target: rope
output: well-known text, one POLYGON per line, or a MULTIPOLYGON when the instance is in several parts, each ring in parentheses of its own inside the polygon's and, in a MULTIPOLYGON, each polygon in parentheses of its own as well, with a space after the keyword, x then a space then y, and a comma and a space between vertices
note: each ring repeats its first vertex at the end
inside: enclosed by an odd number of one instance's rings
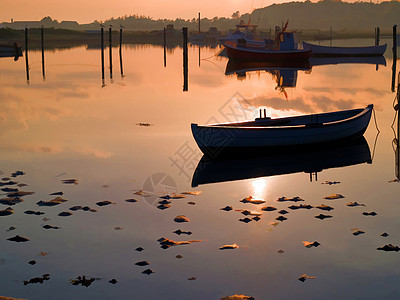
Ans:
POLYGON ((376 136, 375 139, 373 148, 373 152, 371 160, 372 161, 374 160, 375 152, 377 143, 378 137, 380 133, 380 131, 378 131, 376 136))
POLYGON ((376 128, 378 132, 379 134, 380 132, 380 131, 378 127, 377 121, 375 113, 375 109, 373 106, 373 112, 375 124, 376 128))

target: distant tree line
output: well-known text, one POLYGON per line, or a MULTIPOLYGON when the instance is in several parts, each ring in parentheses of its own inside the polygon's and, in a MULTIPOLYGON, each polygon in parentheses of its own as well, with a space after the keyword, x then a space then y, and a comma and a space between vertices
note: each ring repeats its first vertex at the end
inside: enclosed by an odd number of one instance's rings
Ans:
MULTIPOLYGON (((331 26, 336 30, 354 30, 365 29, 372 30, 376 27, 388 28, 399 22, 400 10, 400 3, 396 1, 387 1, 379 3, 365 2, 348 3, 337 0, 324 0, 314 3, 310 1, 275 4, 254 10, 251 14, 242 14, 238 11, 234 12, 230 18, 218 17, 201 19, 201 31, 206 31, 211 27, 215 27, 219 30, 224 31, 234 29, 239 19, 257 25, 262 30, 268 30, 289 20, 289 29, 303 30, 312 29, 328 30, 331 26)), ((96 20, 88 24, 79 24, 74 21, 57 21, 48 16, 39 21, 26 21, 4 22, 0 27, 20 29, 26 26, 30 28, 34 27, 61 28, 77 30, 98 30, 101 24, 107 27, 111 25, 118 29, 120 25, 129 30, 149 31, 162 29, 168 25, 173 26, 176 30, 186 26, 192 31, 198 30, 198 18, 186 19, 178 18, 174 20, 166 19, 156 19, 146 16, 133 14, 101 21, 96 20)))

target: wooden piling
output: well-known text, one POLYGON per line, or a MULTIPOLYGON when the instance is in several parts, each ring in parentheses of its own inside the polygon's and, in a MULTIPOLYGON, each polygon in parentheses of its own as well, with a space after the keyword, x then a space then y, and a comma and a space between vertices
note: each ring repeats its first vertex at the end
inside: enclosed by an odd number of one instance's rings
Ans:
POLYGON ((397 25, 394 25, 393 28, 393 45, 392 49, 393 55, 392 74, 392 92, 395 92, 396 71, 397 61, 397 25))
POLYGON ((163 34, 164 40, 163 38, 164 53, 164 67, 166 67, 166 29, 164 26, 163 34))
POLYGON ((101 59, 102 75, 102 79, 104 82, 105 77, 104 66, 104 29, 105 28, 101 27, 101 59))
POLYGON ((380 42, 380 29, 381 28, 377 27, 375 29, 375 45, 378 46, 380 42))
POLYGON ((25 52, 26 68, 26 73, 27 79, 29 82, 29 69, 28 52, 28 28, 25 28, 25 52))
POLYGON ((112 63, 112 29, 113 28, 109 27, 109 53, 110 69, 110 79, 114 78, 113 77, 112 68, 113 68, 112 63))
POLYGON ((123 68, 122 51, 122 38, 123 30, 121 27, 120 29, 119 46, 119 50, 120 64, 120 68, 121 76, 123 76, 123 68))
POLYGON ((201 32, 201 16, 199 11, 198 16, 198 29, 200 35, 201 32))
POLYGON ((42 25, 41 30, 41 46, 42 62, 42 74, 44 80, 45 78, 45 68, 44 51, 44 29, 42 25))
POLYGON ((184 80, 183 91, 188 91, 188 32, 187 27, 183 27, 182 29, 183 33, 183 64, 184 80))

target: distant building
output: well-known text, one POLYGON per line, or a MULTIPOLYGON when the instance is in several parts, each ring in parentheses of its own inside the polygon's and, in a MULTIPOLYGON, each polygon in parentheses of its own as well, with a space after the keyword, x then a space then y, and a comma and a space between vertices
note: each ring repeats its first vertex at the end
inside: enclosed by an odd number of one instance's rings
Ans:
POLYGON ((6 26, 12 29, 16 29, 33 28, 40 28, 42 25, 43 24, 39 21, 15 21, 13 19, 11 23, 2 23, 7 25, 6 26))
POLYGON ((59 23, 60 24, 55 27, 59 28, 75 30, 79 29, 79 25, 80 26, 76 21, 63 21, 59 23))

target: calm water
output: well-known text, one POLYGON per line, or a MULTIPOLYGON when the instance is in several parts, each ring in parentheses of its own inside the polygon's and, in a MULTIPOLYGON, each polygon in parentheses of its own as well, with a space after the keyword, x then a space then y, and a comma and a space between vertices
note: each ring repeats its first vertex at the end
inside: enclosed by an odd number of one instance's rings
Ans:
MULTIPOLYGON (((113 80, 106 69, 105 85, 101 80, 100 51, 83 47, 45 52, 46 78, 41 77, 41 52, 30 52, 30 82, 26 80, 25 59, 0 58, 0 120, 1 124, 0 177, 8 177, 19 169, 27 174, 10 179, 28 185, 18 189, 36 193, 22 197, 25 201, 13 206, 15 214, 0 217, 0 295, 32 299, 215 299, 234 294, 245 294, 260 299, 376 299, 385 297, 400 298, 399 277, 400 253, 379 251, 377 247, 400 244, 400 222, 399 183, 390 181, 396 178, 395 155, 392 141, 396 137, 391 127, 395 114, 393 103, 395 94, 391 92, 392 60, 388 48, 386 62, 377 69, 375 63, 327 64, 320 61, 295 71, 255 71, 243 73, 234 66, 227 70, 228 58, 216 56, 219 49, 201 48, 199 65, 199 47, 189 47, 189 90, 183 93, 182 48, 167 52, 167 67, 163 66, 163 49, 156 46, 123 47, 124 78, 120 75, 118 51, 113 52, 113 80), (301 154, 294 157, 277 156, 258 160, 247 158, 201 169, 203 178, 217 181, 192 188, 192 177, 201 155, 191 135, 190 123, 207 123, 251 119, 262 107, 273 117, 365 107, 371 103, 375 105, 377 123, 381 132, 374 148, 377 131, 373 118, 365 135, 366 143, 301 154), (335 208, 329 212, 313 208, 309 210, 289 210, 288 206, 299 203, 275 201, 281 196, 300 197, 313 207, 324 203, 335 208), (173 200, 169 209, 157 209, 160 195, 202 190, 200 195, 173 200), (264 213, 259 221, 240 222, 245 216, 238 211, 219 210, 228 205, 237 210, 246 209, 264 213), (36 202, 54 199, 48 194, 62 191, 67 202, 51 207, 39 207, 36 202), (203 240, 162 250, 157 240, 162 237, 178 241, 203 240), (73 216, 63 217, 57 215, 75 205, 94 207, 99 212, 73 211, 73 216), (81 276, 97 278, 89 287, 71 285, 70 280, 81 276), (22 281, 50 273, 50 281, 25 285, 22 281), (240 203, 240 199, 250 196, 267 201, 260 205, 240 203), (19 243, 6 240, 16 234, 29 238, 29 242, 19 243), (281 208, 289 211, 284 222, 275 221, 281 208), (346 197, 335 201, 322 199, 334 192, 346 197), (190 223, 176 223, 173 218, 182 214, 190 219, 190 223), (222 245, 235 243, 240 247, 233 250, 218 250, 222 245), (302 241, 319 242, 319 247, 305 248, 302 241), (297 279, 304 273, 318 278, 301 282, 297 279), (260 209, 266 205, 277 207, 276 211, 264 212, 260 209), (44 215, 27 215, 26 210, 43 211, 44 215), (322 221, 313 217, 322 213, 332 216, 322 221), (62 179, 76 179, 79 184, 63 184, 62 179), (116 203, 100 207, 95 203, 106 200, 116 203), (172 233, 177 229, 192 231, 190 235, 172 233), (136 261, 149 261, 150 266, 135 266, 136 261), (365 207, 348 207, 349 202, 363 203, 365 207), (42 229, 45 224, 62 227, 58 229, 42 229), (356 236, 352 234, 356 227, 366 233, 356 236), (149 276, 140 273, 149 268, 155 272, 149 276), (309 172, 318 172, 317 177, 310 181, 309 172), (341 182, 333 185, 321 184, 327 180, 341 182), (362 212, 376 212, 377 216, 363 216, 362 212), (114 278, 119 282, 114 285, 107 282, 114 278), (137 203, 125 202, 131 198, 138 199, 137 203), (143 189, 145 196, 133 194, 143 189), (144 252, 134 251, 143 246, 144 252), (386 231, 389 237, 379 236, 386 231), (138 126, 147 122, 152 126, 138 126), (35 266, 27 263, 36 260, 35 266)), ((334 41, 338 44, 369 44, 370 41, 334 41)))

